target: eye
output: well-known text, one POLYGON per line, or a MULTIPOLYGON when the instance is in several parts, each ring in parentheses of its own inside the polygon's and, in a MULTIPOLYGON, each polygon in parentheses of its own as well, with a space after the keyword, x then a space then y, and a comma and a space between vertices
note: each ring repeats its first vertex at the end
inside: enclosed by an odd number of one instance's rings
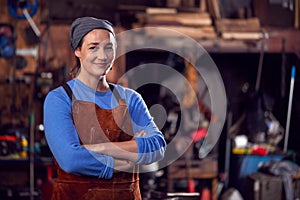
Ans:
POLYGON ((90 46, 89 49, 92 50, 96 49, 96 46, 90 46))
POLYGON ((112 50, 113 49, 113 45, 111 44, 109 44, 104 47, 106 50, 112 50))
POLYGON ((105 47, 105 50, 113 50, 113 48, 111 47, 105 47))

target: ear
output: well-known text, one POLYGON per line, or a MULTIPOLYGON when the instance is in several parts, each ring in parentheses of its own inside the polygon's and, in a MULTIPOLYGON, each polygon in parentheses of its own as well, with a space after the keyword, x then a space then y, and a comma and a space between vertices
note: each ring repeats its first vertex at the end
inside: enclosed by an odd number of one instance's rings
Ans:
POLYGON ((81 57, 81 53, 80 48, 76 48, 74 52, 76 57, 80 58, 81 57))

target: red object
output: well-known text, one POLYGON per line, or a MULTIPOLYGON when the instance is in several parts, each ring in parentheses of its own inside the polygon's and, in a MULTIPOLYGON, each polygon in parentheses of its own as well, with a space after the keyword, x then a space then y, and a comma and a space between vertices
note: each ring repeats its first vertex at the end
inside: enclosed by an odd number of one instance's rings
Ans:
POLYGON ((204 138, 205 138, 205 137, 207 133, 207 129, 206 128, 202 128, 200 129, 199 129, 191 133, 190 136, 192 139, 194 143, 195 143, 204 138))
POLYGON ((209 189, 208 188, 204 188, 202 191, 201 196, 201 200, 211 200, 211 193, 209 189))
POLYGON ((17 141, 17 137, 16 136, 4 135, 2 136, 0 136, 0 141, 17 141))
POLYGON ((193 179, 189 179, 188 182, 188 192, 191 193, 195 192, 195 183, 193 179))
POLYGON ((253 147, 251 150, 252 154, 263 155, 261 156, 266 156, 268 153, 267 149, 262 147, 253 147))

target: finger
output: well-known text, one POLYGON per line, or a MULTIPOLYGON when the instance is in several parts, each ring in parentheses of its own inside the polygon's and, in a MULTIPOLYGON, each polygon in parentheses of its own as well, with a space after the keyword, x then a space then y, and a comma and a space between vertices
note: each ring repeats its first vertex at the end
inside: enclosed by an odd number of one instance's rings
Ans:
POLYGON ((136 133, 134 137, 137 137, 146 136, 146 132, 142 130, 141 132, 137 133, 136 133))
POLYGON ((120 160, 116 159, 115 162, 115 172, 122 171, 129 171, 127 170, 131 171, 131 170, 135 165, 135 163, 127 160, 120 160))

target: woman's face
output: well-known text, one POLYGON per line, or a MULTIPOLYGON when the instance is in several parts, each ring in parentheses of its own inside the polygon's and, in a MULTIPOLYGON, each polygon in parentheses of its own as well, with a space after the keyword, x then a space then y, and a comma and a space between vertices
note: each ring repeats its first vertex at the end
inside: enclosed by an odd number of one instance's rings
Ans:
POLYGON ((79 58, 81 64, 81 68, 79 74, 87 76, 93 76, 98 78, 102 76, 107 74, 112 66, 112 64, 115 58, 115 53, 116 47, 115 38, 109 31, 101 29, 95 29, 91 31, 86 35, 85 35, 82 41, 82 46, 77 48, 75 51, 75 55, 79 58))

